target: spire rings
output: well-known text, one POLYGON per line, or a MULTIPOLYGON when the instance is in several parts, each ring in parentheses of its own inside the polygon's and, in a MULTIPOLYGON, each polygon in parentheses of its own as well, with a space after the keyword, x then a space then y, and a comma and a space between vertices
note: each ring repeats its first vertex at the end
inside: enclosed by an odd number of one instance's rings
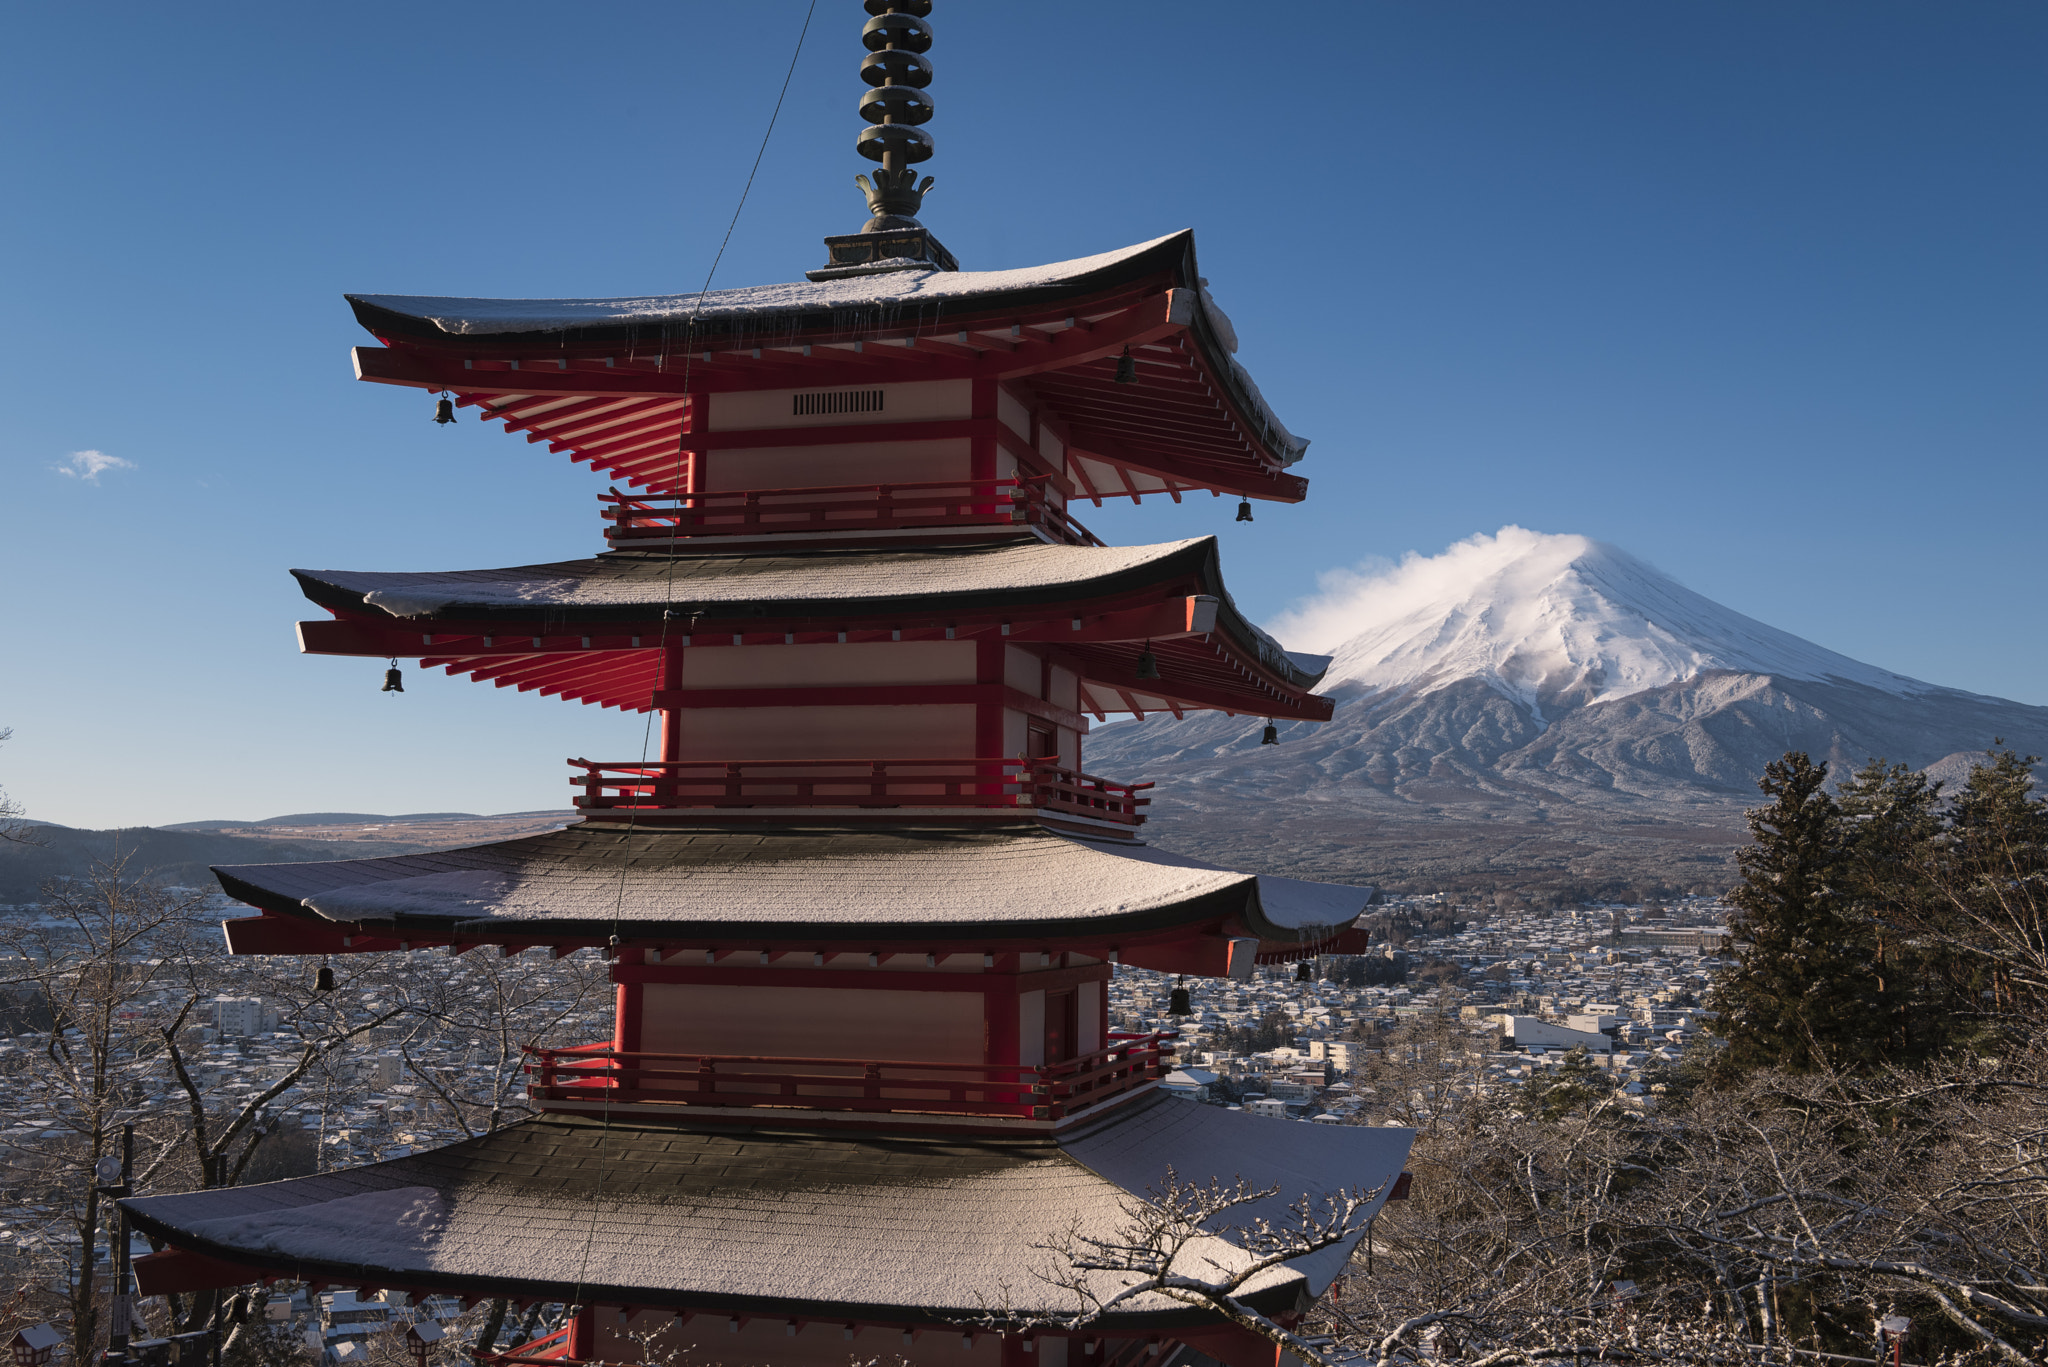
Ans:
POLYGON ((857 152, 871 161, 884 162, 891 153, 901 156, 903 163, 914 164, 928 160, 935 151, 932 136, 915 126, 894 124, 868 126, 857 137, 857 152))
POLYGON ((933 76, 933 67, 928 59, 917 53, 901 49, 887 49, 871 53, 863 59, 860 69, 862 79, 870 86, 882 86, 886 84, 924 88, 930 84, 933 76))
POLYGON ((869 123, 893 122, 899 124, 920 125, 928 121, 935 112, 934 100, 925 91, 912 87, 891 85, 862 92, 859 103, 859 115, 869 123))
POLYGON ((933 32, 929 24, 919 15, 900 13, 884 13, 871 18, 862 29, 862 42, 871 53, 890 48, 920 54, 929 50, 933 41, 933 32))

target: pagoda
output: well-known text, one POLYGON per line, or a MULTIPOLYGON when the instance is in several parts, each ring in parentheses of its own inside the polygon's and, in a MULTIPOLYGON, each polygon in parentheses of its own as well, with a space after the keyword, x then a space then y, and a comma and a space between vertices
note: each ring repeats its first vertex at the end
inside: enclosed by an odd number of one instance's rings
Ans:
MULTIPOLYGON (((694 1346, 698 1361, 835 1363, 882 1354, 961 1367, 1197 1362, 1276 1367, 1276 1345, 1211 1312, 1155 1296, 1068 1331, 1046 1327, 1075 1306, 1045 1278, 1046 1244, 1068 1229, 1110 1234, 1168 1175, 1275 1187, 1274 1216, 1303 1195, 1392 1188, 1412 1138, 1408 1130, 1288 1123, 1166 1095, 1175 1033, 1111 1029, 1106 990, 1119 965, 1219 979, 1364 945, 1365 889, 1232 872, 1145 843, 1146 784, 1086 773, 1086 735, 1110 714, 1216 710, 1274 721, 1323 721, 1332 705, 1311 693, 1328 661, 1285 651, 1232 605, 1214 538, 1108 547, 1074 516, 1083 504, 1200 495, 1299 502, 1303 451, 1236 360, 1233 329, 1207 293, 1189 233, 1029 270, 965 271, 919 219, 930 140, 930 0, 866 0, 861 186, 873 216, 799 283, 638 298, 543 301, 350 295, 375 345, 354 352, 359 379, 437 394, 440 421, 465 409, 601 473, 602 551, 582 560, 452 572, 293 571, 325 618, 299 624, 304 653, 414 661, 498 686, 659 715, 647 755, 569 763, 576 822, 544 835, 423 855, 216 869, 223 889, 261 913, 224 923, 237 955, 602 950, 617 990, 611 1038, 532 1054, 529 1119, 435 1151, 269 1184, 125 1200, 128 1217, 164 1249, 136 1264, 143 1295, 276 1281, 570 1306, 561 1329, 491 1361, 628 1362, 694 1346)), ((1349 1245, 1289 1265, 1246 1294, 1262 1312, 1291 1323, 1342 1272, 1349 1245)))

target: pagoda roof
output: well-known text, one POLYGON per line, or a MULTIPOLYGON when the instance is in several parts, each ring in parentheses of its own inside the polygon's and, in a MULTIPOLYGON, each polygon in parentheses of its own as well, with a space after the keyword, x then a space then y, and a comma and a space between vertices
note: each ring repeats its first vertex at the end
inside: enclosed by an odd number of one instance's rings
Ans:
MULTIPOLYGON (((1071 1314, 1070 1294, 1046 1284, 1047 1244, 1072 1231, 1103 1238, 1129 1226, 1128 1206, 1176 1176, 1189 1183, 1248 1181, 1277 1195, 1231 1213, 1234 1226, 1262 1217, 1284 1224, 1290 1203, 1349 1189, 1389 1189, 1407 1159, 1412 1129, 1291 1124, 1162 1096, 1056 1138, 973 1138, 652 1123, 547 1115, 440 1149, 363 1167, 250 1186, 127 1199, 121 1203, 141 1230, 180 1249, 248 1269, 340 1285, 370 1286, 840 1321, 960 1324, 988 1313, 1071 1314)), ((1263 1273, 1247 1291, 1271 1312, 1323 1294, 1357 1239, 1263 1273)), ((1212 1322, 1212 1316, 1155 1296, 1133 1301, 1101 1323, 1112 1334, 1212 1322)), ((1247 1258, 1226 1229, 1199 1251, 1227 1266, 1247 1258)))
POLYGON ((588 559, 499 569, 401 573, 294 569, 308 597, 323 607, 372 611, 411 620, 549 617, 558 620, 645 620, 672 609, 684 615, 839 618, 851 614, 927 613, 937 608, 1022 606, 1112 595, 1185 576, 1198 577, 1207 591, 1221 597, 1215 537, 1132 547, 1078 546, 1015 538, 975 545, 888 547, 814 547, 747 551, 605 552, 588 559))
POLYGON ((984 271, 898 270, 818 282, 804 281, 671 294, 593 298, 514 299, 358 294, 346 295, 366 329, 408 336, 578 336, 591 333, 624 338, 630 329, 693 324, 700 339, 734 331, 754 338, 771 329, 846 328, 863 313, 878 323, 918 314, 950 316, 997 307, 1020 308, 1068 301, 1177 265, 1193 248, 1193 232, 1184 230, 1138 244, 1082 258, 1018 269, 984 271))
POLYGON ((1063 643, 1081 659, 1086 677, 1129 692, 1100 699, 1092 710, 1169 710, 1180 705, 1324 720, 1329 704, 1308 694, 1329 666, 1327 657, 1288 652, 1235 608, 1223 584, 1216 539, 1205 537, 1138 547, 1074 546, 1024 538, 905 547, 828 546, 747 551, 610 552, 586 559, 498 569, 430 572, 293 571, 307 597, 350 622, 304 625, 304 648, 322 653, 420 656, 427 663, 611 706, 649 707, 655 664, 621 665, 616 651, 675 622, 669 632, 705 644, 757 632, 756 643, 865 629, 864 639, 922 639, 1011 635, 1003 629, 1037 619, 1041 633, 1011 637, 1063 643), (1135 659, 1144 641, 1160 641, 1161 678, 1140 684, 1135 659), (1213 619, 1196 622, 1188 602, 1213 599, 1213 619), (634 638, 596 639, 605 626, 632 631, 634 638), (1103 614, 1075 629, 1085 614, 1103 614))
POLYGON ((1304 497, 1307 482, 1286 472, 1309 445, 1281 422, 1236 356, 1236 333, 1198 275, 1192 232, 1182 231, 1117 251, 1024 269, 992 271, 898 270, 839 279, 678 294, 565 299, 497 299, 361 294, 347 296, 361 324, 386 344, 355 353, 360 379, 452 392, 518 432, 645 488, 667 489, 687 415, 686 393, 977 376, 1022 383, 1044 403, 1085 472, 1076 493, 1097 499, 1203 487, 1292 502, 1304 497), (1127 348, 1138 366, 1139 384, 1116 383, 1116 361, 1127 348))
POLYGON ((1048 937, 1139 937, 1203 923, 1228 924, 1240 935, 1291 945, 1349 927, 1366 906, 1373 889, 1241 873, 1144 845, 1070 837, 1028 821, 978 825, 830 823, 707 823, 639 829, 590 822, 512 841, 381 858, 216 867, 214 871, 229 895, 271 913, 313 919, 382 940, 528 943, 606 939, 788 942, 1041 943, 1048 937))

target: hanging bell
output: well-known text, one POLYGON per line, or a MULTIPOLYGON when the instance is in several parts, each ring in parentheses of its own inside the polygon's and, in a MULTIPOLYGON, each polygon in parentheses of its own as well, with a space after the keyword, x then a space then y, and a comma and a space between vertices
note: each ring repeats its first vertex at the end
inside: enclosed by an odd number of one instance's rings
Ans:
POLYGON ((386 670, 381 692, 403 692, 402 670, 394 665, 386 670))
POLYGON ((451 398, 443 396, 437 400, 434 421, 438 424, 451 424, 456 422, 455 406, 451 398))
POLYGON ((1276 723, 1269 721, 1263 729, 1260 745, 1277 745, 1279 741, 1276 723))
POLYGON ((1143 680, 1156 680, 1160 678, 1157 659, 1148 641, 1138 658, 1136 668, 1136 678, 1143 680))
POLYGON ((1189 990, 1183 985, 1177 985, 1171 990, 1168 1009, 1168 1014, 1177 1017, 1185 1017, 1193 1014, 1192 1011, 1189 990))
POLYGON ((1316 979, 1309 960, 1303 960, 1298 963, 1295 979, 1298 982, 1310 982, 1316 979))
POLYGON ((1249 523, 1254 521, 1253 511, 1249 499, 1245 498, 1241 501, 1236 513, 1235 521, 1249 523))
POLYGON ((336 989, 336 981, 334 972, 330 965, 322 964, 317 971, 314 990, 322 992, 330 992, 336 989))
POLYGON ((1138 378, 1136 363, 1128 347, 1125 347, 1116 365, 1114 381, 1119 384, 1135 384, 1138 378))

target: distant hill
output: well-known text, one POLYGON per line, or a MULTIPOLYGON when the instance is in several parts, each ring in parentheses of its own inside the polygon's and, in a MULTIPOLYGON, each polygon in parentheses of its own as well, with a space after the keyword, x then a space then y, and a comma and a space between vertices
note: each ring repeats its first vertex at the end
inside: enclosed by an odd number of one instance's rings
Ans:
POLYGON ((176 831, 240 829, 252 827, 279 826, 302 827, 370 824, 374 823, 395 824, 452 820, 487 820, 481 814, 452 812, 391 815, 356 813, 325 812, 293 814, 248 821, 236 820, 213 820, 170 824, 156 829, 176 831))
POLYGON ((148 875, 172 884, 214 889, 211 865, 382 857, 525 836, 562 825, 576 816, 571 811, 536 811, 483 816, 464 813, 436 813, 393 816, 345 813, 312 813, 275 817, 253 822, 191 822, 173 826, 91 830, 31 822, 36 846, 0 842, 0 905, 38 901, 41 885, 52 877, 81 877, 96 863, 124 861, 129 876, 148 875))
POLYGON ((270 840, 197 831, 141 827, 109 830, 87 830, 40 824, 32 832, 40 844, 31 846, 0 842, 0 903, 18 904, 37 901, 42 884, 53 877, 81 877, 97 863, 123 862, 129 876, 149 875, 171 884, 210 889, 218 886, 209 869, 214 864, 285 862, 412 853, 433 847, 426 842, 397 840, 350 841, 343 849, 331 840, 270 840))
POLYGON ((1323 690, 1338 703, 1331 723, 1281 725, 1279 746, 1259 745, 1263 721, 1202 713, 1106 726, 1088 738, 1085 763, 1090 772, 1158 782, 1150 838, 1222 862, 1257 859, 1262 869, 1408 890, 1526 888, 1585 894, 1722 889, 1734 878, 1733 851, 1747 839, 1741 812, 1761 800, 1753 783, 1767 762, 1796 747, 1844 772, 1877 755, 1956 783, 1996 737, 2027 753, 2048 754, 2048 709, 1929 684, 1865 665, 1718 605, 1611 545, 1508 528, 1339 592, 1280 628, 1287 641, 1334 656, 1323 690))

